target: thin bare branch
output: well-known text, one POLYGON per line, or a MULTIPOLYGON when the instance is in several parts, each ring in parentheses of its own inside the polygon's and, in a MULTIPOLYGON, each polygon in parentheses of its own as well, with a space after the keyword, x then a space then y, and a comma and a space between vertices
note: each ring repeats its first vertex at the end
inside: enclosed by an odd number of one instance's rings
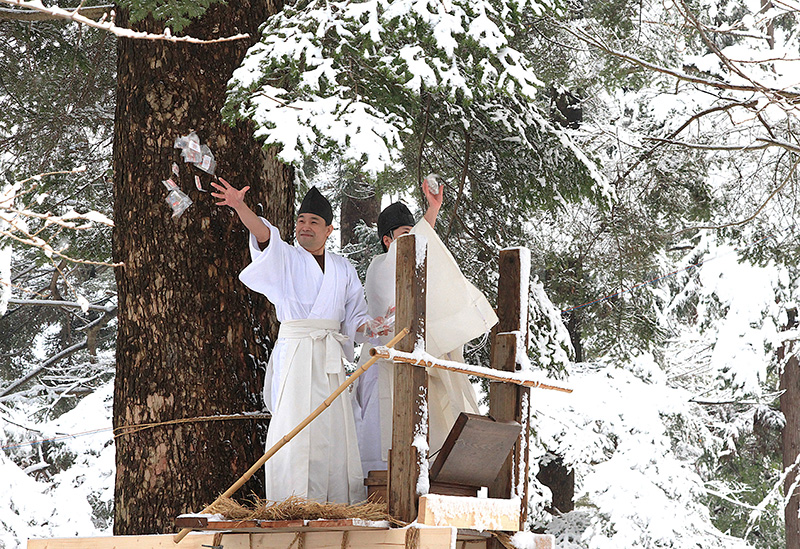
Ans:
POLYGON ((794 162, 789 172, 784 180, 767 198, 756 210, 752 215, 743 220, 733 222, 721 225, 711 226, 701 226, 689 227, 673 233, 674 236, 686 232, 704 229, 716 230, 736 226, 740 226, 750 222, 755 219, 758 215, 765 207, 788 183, 791 179, 797 167, 800 162, 800 158, 794 162))
POLYGON ((83 304, 76 302, 53 300, 18 299, 12 298, 8 300, 10 304, 27 305, 40 306, 57 307, 86 308, 89 310, 96 310, 106 312, 113 312, 117 307, 113 305, 105 305, 107 306, 88 304, 83 304))
POLYGON ((115 13, 112 9, 106 18, 105 14, 97 21, 85 16, 78 10, 68 10, 53 6, 45 6, 38 0, 0 0, 0 4, 4 4, 46 14, 52 19, 59 19, 73 21, 83 25, 109 32, 121 38, 139 39, 200 44, 210 44, 240 40, 249 38, 249 34, 242 34, 210 40, 204 40, 188 36, 173 36, 169 33, 159 34, 150 33, 117 26, 115 22, 115 13))
POLYGON ((660 142, 640 155, 634 163, 629 167, 621 175, 617 177, 616 182, 618 184, 626 178, 635 169, 643 162, 652 156, 663 144, 668 143, 679 144, 671 140, 682 132, 694 122, 705 116, 718 112, 726 111, 737 107, 750 108, 757 106, 757 100, 745 102, 733 102, 718 106, 713 107, 697 113, 693 115, 682 124, 681 126, 671 133, 669 137, 665 139, 649 138, 649 140, 660 142))
POLYGON ((38 376, 48 367, 62 359, 80 350, 85 349, 88 341, 84 341, 67 348, 52 356, 37 367, 2 391, 0 394, 0 400, 14 392, 22 385, 38 376))
POLYGON ((711 144, 693 143, 664 138, 648 137, 645 140, 654 141, 664 144, 668 144, 675 145, 687 148, 705 150, 734 151, 740 151, 759 150, 767 148, 771 145, 767 144, 755 145, 719 145, 711 144))
POLYGON ((800 94, 781 89, 750 85, 739 85, 719 80, 711 80, 692 75, 682 71, 661 66, 644 60, 634 55, 614 49, 582 30, 565 27, 566 32, 583 41, 609 54, 644 68, 674 77, 680 80, 712 88, 724 90, 742 91, 756 93, 765 93, 775 97, 780 97, 795 102, 800 101, 800 94))

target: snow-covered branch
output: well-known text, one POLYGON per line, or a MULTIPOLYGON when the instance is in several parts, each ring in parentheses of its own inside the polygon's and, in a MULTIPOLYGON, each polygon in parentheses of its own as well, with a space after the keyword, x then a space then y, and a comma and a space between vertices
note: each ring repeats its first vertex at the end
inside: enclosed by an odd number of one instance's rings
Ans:
POLYGON ((47 367, 72 354, 87 347, 88 339, 71 346, 59 352, 46 360, 27 374, 10 385, 0 393, 1 400, 15 392, 17 388, 41 374, 47 367))
POLYGON ((39 248, 48 257, 58 257, 74 263, 117 267, 122 265, 112 263, 75 258, 64 253, 65 249, 54 247, 50 241, 40 236, 45 229, 54 225, 62 229, 81 230, 93 228, 97 223, 108 226, 113 226, 113 222, 106 216, 96 211, 81 213, 71 209, 60 215, 49 212, 38 212, 32 208, 33 202, 40 203, 46 198, 46 194, 40 194, 27 203, 22 203, 24 198, 32 195, 42 177, 59 174, 74 174, 82 172, 85 168, 81 167, 73 170, 45 173, 30 177, 0 190, 0 237, 5 237, 27 246, 39 248), (33 221, 37 225, 37 230, 31 230, 28 224, 33 221), (23 190, 23 184, 34 182, 29 188, 23 190), (84 222, 76 224, 76 219, 84 222))
POLYGON ((75 10, 63 9, 56 6, 46 6, 39 0, 0 0, 0 4, 14 6, 23 10, 13 10, 18 19, 28 11, 22 11, 27 10, 44 14, 46 19, 58 19, 74 21, 80 24, 109 32, 121 38, 141 39, 200 44, 206 44, 226 42, 250 38, 248 34, 241 34, 209 40, 200 39, 189 36, 173 36, 167 27, 163 34, 158 34, 132 30, 128 28, 117 26, 115 22, 115 13, 113 9, 105 13, 96 21, 90 17, 96 15, 95 11, 87 16, 85 10, 80 8, 75 10))
POLYGON ((566 26, 565 30, 574 37, 606 53, 635 65, 676 78, 683 81, 721 90, 740 91, 755 93, 762 93, 773 99, 786 99, 793 103, 800 101, 800 93, 756 84, 738 84, 722 80, 713 80, 693 75, 681 70, 665 67, 645 60, 633 54, 615 49, 599 38, 590 34, 582 29, 566 26))
MULTIPOLYGON (((59 20, 64 18, 42 11, 36 11, 29 9, 18 9, 0 8, 0 20, 10 20, 26 22, 39 22, 44 21, 59 20)), ((112 10, 114 6, 110 4, 109 5, 91 6, 82 7, 75 10, 70 9, 64 10, 71 13, 78 11, 85 17, 93 19, 98 19, 112 10)))
POLYGON ((58 300, 17 299, 12 297, 8 302, 9 304, 22 305, 44 306, 55 307, 64 307, 81 309, 85 312, 89 310, 94 310, 106 312, 111 312, 115 310, 117 306, 111 305, 105 305, 107 306, 90 304, 84 300, 79 300, 74 302, 58 300))

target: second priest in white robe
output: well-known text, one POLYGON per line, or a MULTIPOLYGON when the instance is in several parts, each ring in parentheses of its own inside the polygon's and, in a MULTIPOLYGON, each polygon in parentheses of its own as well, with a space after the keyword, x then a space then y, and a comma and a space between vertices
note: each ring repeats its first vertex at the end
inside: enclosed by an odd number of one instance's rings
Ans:
MULTIPOLYGON (((422 219, 410 231, 427 241, 426 351, 434 357, 463 362, 462 348, 467 342, 488 332, 498 320, 494 310, 481 292, 464 277, 454 259, 427 220, 422 219)), ((391 445, 393 388, 393 363, 381 359, 359 378, 356 393, 356 409, 360 448, 364 475, 370 471, 387 469, 388 451, 391 445)), ((432 453, 439 450, 460 412, 479 413, 476 393, 466 375, 428 367, 429 379, 428 397, 429 427, 429 446, 432 453)), ((393 241, 386 253, 375 257, 368 268, 365 285, 370 316, 377 317, 385 315, 395 304, 396 246, 393 241)), ((369 357, 367 344, 361 354, 363 363, 369 357)), ((384 344, 390 339, 391 335, 382 337, 380 343, 384 344)))

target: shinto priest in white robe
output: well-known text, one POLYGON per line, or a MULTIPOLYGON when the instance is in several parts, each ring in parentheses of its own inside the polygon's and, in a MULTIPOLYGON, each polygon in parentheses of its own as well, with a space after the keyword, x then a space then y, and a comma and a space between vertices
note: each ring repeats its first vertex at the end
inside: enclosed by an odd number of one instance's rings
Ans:
MULTIPOLYGON (((270 233, 269 245, 261 252, 254 235, 250 235, 251 264, 241 272, 239 279, 251 289, 263 294, 274 304, 281 326, 267 369, 263 399, 272 414, 265 447, 270 448, 317 408, 345 379, 343 358, 353 361, 353 341, 357 328, 369 319, 362 286, 352 265, 344 258, 325 250, 324 272, 311 254, 299 245, 292 246, 281 239, 278 229, 262 218, 270 233)), ((365 499, 365 494, 350 392, 345 392, 325 411, 266 462, 266 496, 268 500, 281 501, 292 495, 324 502, 354 503, 365 499)))
MULTIPOLYGON (((493 309, 483 294, 464 277, 453 257, 428 222, 423 219, 410 231, 425 238, 427 244, 426 352, 438 358, 463 362, 462 348, 465 343, 488 332, 498 320, 493 309)), ((380 359, 357 380, 355 409, 364 476, 370 471, 387 469, 388 450, 391 445, 393 385, 393 363, 380 359)), ((439 450, 460 412, 478 413, 477 395, 466 375, 428 367, 429 446, 431 453, 439 450)), ((373 258, 367 272, 365 286, 370 317, 385 316, 389 308, 395 305, 396 259, 396 246, 393 242, 388 251, 373 258)), ((368 343, 361 353, 361 363, 369 358, 368 343)), ((380 344, 385 344, 392 336, 381 337, 380 344)))

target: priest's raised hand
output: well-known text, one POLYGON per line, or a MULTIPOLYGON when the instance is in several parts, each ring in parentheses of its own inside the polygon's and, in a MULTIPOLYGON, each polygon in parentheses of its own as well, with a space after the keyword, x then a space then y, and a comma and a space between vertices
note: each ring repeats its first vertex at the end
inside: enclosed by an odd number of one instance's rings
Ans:
POLYGON ((223 178, 219 178, 220 184, 213 182, 210 184, 219 192, 212 192, 211 195, 218 200, 216 205, 221 206, 229 206, 235 211, 244 225, 256 238, 262 250, 268 244, 270 237, 270 231, 253 211, 248 207, 244 201, 244 196, 250 188, 248 185, 241 189, 237 189, 231 185, 223 178))

